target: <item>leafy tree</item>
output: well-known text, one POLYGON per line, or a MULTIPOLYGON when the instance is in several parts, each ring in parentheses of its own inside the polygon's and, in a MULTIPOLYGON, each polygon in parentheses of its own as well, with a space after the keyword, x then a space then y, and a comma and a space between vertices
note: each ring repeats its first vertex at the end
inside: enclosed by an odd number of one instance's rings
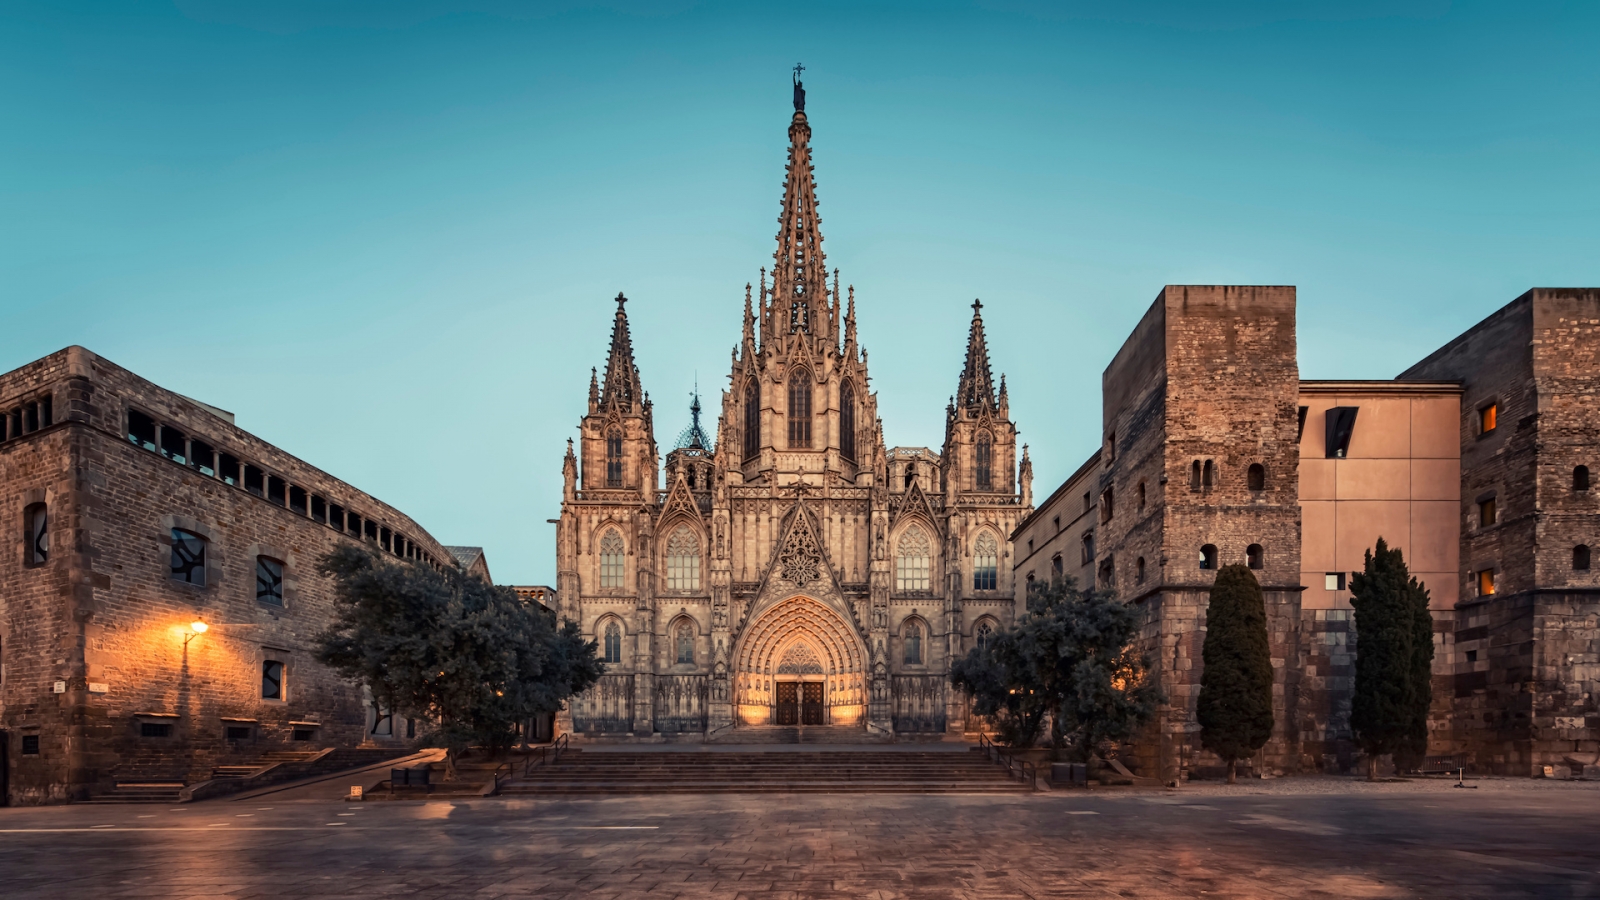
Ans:
POLYGON ((1255 576, 1247 566, 1233 564, 1220 569, 1211 590, 1206 621, 1207 629, 1203 649, 1203 669, 1197 707, 1202 745, 1226 760, 1228 767, 1228 784, 1236 782, 1236 761, 1254 753, 1269 740, 1273 726, 1273 678, 1263 594, 1255 576))
POLYGON ((1426 752, 1428 710, 1432 700, 1431 683, 1434 648, 1428 590, 1410 574, 1399 548, 1390 548, 1381 537, 1365 555, 1364 572, 1354 573, 1351 582, 1356 634, 1355 690, 1352 701, 1351 724, 1357 741, 1367 755, 1369 780, 1376 780, 1378 757, 1388 753, 1419 760, 1426 752))
POLYGON ((1157 688, 1147 680, 1148 662, 1131 647, 1141 625, 1139 612, 1104 592, 1079 590, 1070 578, 1029 587, 1028 611, 1012 626, 993 635, 985 647, 975 648, 952 666, 951 683, 972 695, 975 713, 995 719, 1000 738, 1014 747, 1029 747, 1038 740, 1046 713, 1051 715, 1053 745, 1058 748, 1072 746, 1085 761, 1104 743, 1129 739, 1151 717, 1160 698, 1157 688))
POLYGON ((453 568, 438 572, 422 564, 390 560, 360 547, 343 546, 320 558, 318 571, 335 579, 336 622, 318 637, 318 659, 352 680, 369 685, 377 702, 396 713, 439 722, 439 737, 454 757, 472 745, 502 751, 512 744, 517 723, 561 708, 563 701, 593 684, 604 670, 593 641, 585 641, 574 622, 557 629, 553 614, 524 602, 509 588, 495 586, 453 568))

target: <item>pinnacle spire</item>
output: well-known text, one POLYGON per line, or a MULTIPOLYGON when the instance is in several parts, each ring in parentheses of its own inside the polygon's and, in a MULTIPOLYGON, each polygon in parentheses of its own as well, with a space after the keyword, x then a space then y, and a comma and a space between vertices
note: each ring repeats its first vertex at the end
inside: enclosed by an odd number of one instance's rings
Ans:
POLYGON ((968 346, 963 370, 959 380, 955 401, 958 408, 976 411, 986 407, 992 409, 997 408, 997 403, 981 314, 981 300, 975 300, 972 306, 974 312, 970 328, 968 346))
POLYGON ((822 248, 814 176, 809 144, 811 132, 804 109, 804 90, 799 78, 800 69, 797 65, 794 79, 796 108, 789 129, 790 145, 782 210, 775 254, 772 312, 776 333, 822 335, 832 328, 831 319, 834 313, 829 307, 826 263, 822 248))
POLYGON ((617 306, 612 333, 610 350, 600 396, 600 405, 610 407, 630 408, 635 404, 645 400, 633 354, 628 321, 624 306, 628 299, 620 291, 616 298, 617 306))

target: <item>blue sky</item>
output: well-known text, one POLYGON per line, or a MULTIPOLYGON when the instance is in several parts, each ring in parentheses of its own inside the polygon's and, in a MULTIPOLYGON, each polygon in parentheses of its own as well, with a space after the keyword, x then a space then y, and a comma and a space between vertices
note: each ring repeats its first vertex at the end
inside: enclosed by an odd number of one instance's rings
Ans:
POLYGON ((614 294, 628 293, 639 363, 664 446, 682 429, 695 377, 714 407, 738 333, 744 285, 772 260, 789 114, 789 67, 804 60, 827 258, 857 290, 860 325, 890 443, 937 446, 960 364, 972 298, 983 298, 991 349, 1046 494, 1098 444, 1100 371, 1164 283, 1297 284, 1303 377, 1388 378, 1532 285, 1600 285, 1599 5, 1591 3, 983 3, 851 4, 302 2, 246 5, 221 0, 0 5, 0 370, 78 342, 162 385, 236 412, 241 426, 409 512, 443 542, 485 545, 497 581, 551 583, 562 452, 584 409, 589 367, 603 362, 614 294))

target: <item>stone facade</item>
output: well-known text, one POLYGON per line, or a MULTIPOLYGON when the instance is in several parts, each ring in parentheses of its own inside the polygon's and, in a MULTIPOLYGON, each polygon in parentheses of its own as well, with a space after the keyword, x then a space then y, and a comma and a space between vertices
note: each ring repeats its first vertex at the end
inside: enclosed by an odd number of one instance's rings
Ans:
POLYGON ((868 378, 868 353, 858 344, 853 288, 841 292, 837 269, 830 284, 822 247, 803 91, 797 83, 777 252, 770 282, 764 269, 757 293, 746 287, 743 325, 712 440, 699 425, 700 405, 662 467, 653 429, 653 409, 634 361, 624 298, 619 295, 605 371, 593 374, 579 441, 564 461, 565 491, 557 541, 558 604, 600 647, 609 669, 599 685, 574 704, 567 725, 581 732, 703 736, 732 727, 768 724, 855 724, 881 732, 943 732, 964 726, 964 704, 946 687, 949 661, 1012 618, 1011 531, 1029 509, 1029 468, 1024 447, 1020 460, 1004 380, 993 382, 979 304, 974 302, 967 354, 947 415, 942 448, 887 447, 868 378))
POLYGON ((315 559, 342 542, 362 540, 401 557, 441 566, 450 554, 406 515, 236 427, 230 414, 165 390, 80 347, 71 347, 0 377, 0 408, 8 411, 0 458, 0 512, 14 536, 0 563, 0 722, 8 747, 7 798, 15 804, 80 799, 124 780, 201 781, 214 766, 258 757, 264 752, 405 741, 409 723, 380 717, 360 691, 312 660, 313 637, 330 623, 330 582, 314 572, 315 559), (335 513, 360 536, 330 526, 335 513))

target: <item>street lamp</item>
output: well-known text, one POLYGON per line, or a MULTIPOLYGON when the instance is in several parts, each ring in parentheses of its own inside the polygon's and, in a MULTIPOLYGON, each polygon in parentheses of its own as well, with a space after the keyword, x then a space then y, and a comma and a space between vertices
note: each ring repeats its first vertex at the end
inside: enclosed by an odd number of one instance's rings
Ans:
POLYGON ((190 633, 185 636, 184 641, 185 647, 195 637, 206 632, 209 627, 203 619, 198 618, 189 624, 190 633))

